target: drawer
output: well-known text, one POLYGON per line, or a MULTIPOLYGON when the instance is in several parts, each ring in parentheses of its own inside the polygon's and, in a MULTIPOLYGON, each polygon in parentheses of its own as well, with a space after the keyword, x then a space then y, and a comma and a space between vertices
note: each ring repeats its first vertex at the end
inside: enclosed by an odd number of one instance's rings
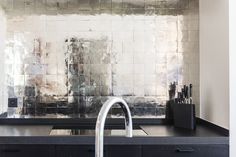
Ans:
POLYGON ((140 151, 142 151, 141 146, 137 146, 125 145, 113 145, 111 146, 107 146, 107 157, 140 157, 142 156, 142 152, 140 151))
POLYGON ((0 153, 1 157, 33 157, 54 157, 54 146, 40 145, 2 145, 0 148, 0 153))
POLYGON ((209 156, 216 157, 229 157, 229 147, 226 145, 152 145, 148 146, 143 146, 142 151, 142 157, 211 157, 209 156))
MULTIPOLYGON (((56 157, 94 157, 95 155, 95 146, 93 145, 62 145, 60 146, 56 146, 56 157)), ((105 154, 104 152, 104 156, 106 156, 105 154)))
MULTIPOLYGON (((56 146, 56 156, 59 157, 94 157, 95 155, 95 150, 94 145, 66 145, 56 146)), ((104 157, 141 157, 142 153, 141 152, 141 146, 137 146, 121 145, 110 145, 108 146, 104 146, 104 157)))

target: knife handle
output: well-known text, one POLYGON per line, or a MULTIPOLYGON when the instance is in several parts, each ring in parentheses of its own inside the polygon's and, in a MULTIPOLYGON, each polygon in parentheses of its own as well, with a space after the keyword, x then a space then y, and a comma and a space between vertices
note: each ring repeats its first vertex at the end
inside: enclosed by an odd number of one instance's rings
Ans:
POLYGON ((192 97, 192 91, 193 85, 191 83, 189 86, 190 90, 189 94, 190 93, 189 97, 192 97))
POLYGON ((187 87, 186 85, 185 96, 188 100, 188 86, 187 87))

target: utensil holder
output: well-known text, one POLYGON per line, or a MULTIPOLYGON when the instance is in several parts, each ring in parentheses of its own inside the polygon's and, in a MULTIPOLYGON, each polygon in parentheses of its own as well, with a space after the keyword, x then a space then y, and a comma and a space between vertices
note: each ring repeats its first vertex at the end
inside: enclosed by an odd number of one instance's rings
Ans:
POLYGON ((193 130, 197 129, 196 128, 196 123, 195 110, 195 106, 194 104, 190 104, 174 103, 173 106, 173 116, 174 126, 179 128, 183 128, 193 130))

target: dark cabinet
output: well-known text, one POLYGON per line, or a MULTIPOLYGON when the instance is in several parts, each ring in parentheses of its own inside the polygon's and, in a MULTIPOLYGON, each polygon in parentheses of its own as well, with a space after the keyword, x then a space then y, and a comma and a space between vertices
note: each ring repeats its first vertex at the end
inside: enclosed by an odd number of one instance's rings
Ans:
POLYGON ((215 157, 229 157, 229 147, 226 145, 154 145, 150 146, 143 146, 142 151, 142 157, 206 157, 210 156, 215 157))
MULTIPOLYGON (((205 145, 200 145, 141 145, 104 145, 104 157, 206 157, 210 156, 215 157, 229 157, 229 145, 205 145)), ((51 145, 0 145, 0 157, 95 157, 95 149, 94 145, 55 145, 57 146, 51 145)))
POLYGON ((108 146, 107 149, 107 157, 141 157, 142 155, 142 151, 141 146, 124 145, 114 145, 112 146, 108 146))
POLYGON ((3 157, 54 157, 55 151, 54 146, 48 145, 50 146, 44 145, 4 145, 0 146, 0 156, 3 157))
MULTIPOLYGON (((95 155, 95 147, 91 145, 62 145, 60 146, 56 146, 56 157, 94 157, 95 155)), ((104 156, 106 156, 106 151, 104 151, 104 156)))
MULTIPOLYGON (((57 146, 56 149, 56 157, 94 157, 95 155, 95 150, 94 146, 90 145, 89 146, 83 145, 69 145, 65 146, 61 145, 63 146, 57 146)), ((135 146, 117 145, 114 145, 110 146, 105 146, 104 149, 104 157, 141 157, 142 153, 141 152, 141 146, 135 146)))

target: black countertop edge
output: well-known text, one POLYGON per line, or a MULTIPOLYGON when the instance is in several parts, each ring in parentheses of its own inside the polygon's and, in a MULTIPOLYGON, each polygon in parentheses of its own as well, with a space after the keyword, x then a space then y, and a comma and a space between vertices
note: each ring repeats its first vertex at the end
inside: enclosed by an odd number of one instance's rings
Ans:
MULTIPOLYGON (((121 137, 105 137, 104 142, 105 145, 177 145, 185 145, 204 144, 225 145, 229 145, 229 137, 161 137, 150 136, 146 137, 135 137, 131 138, 121 137)), ((11 145, 17 144, 30 145, 28 144, 45 145, 94 145, 95 141, 95 137, 93 136, 81 136, 77 137, 73 136, 57 136, 53 137, 43 136, 24 137, 20 136, 22 137, 0 137, 0 144, 13 144, 11 145)))
POLYGON ((227 129, 212 123, 208 121, 204 120, 200 118, 197 118, 197 124, 200 124, 208 127, 217 131, 218 132, 219 132, 226 136, 229 136, 229 130, 227 129))
MULTIPOLYGON (((0 125, 51 125, 68 126, 87 125, 87 124, 95 126, 97 118, 0 118, 0 125)), ((168 122, 166 119, 156 118, 132 118, 134 126, 135 125, 151 125, 168 124, 168 122)), ((115 124, 119 125, 123 125, 124 123, 124 118, 107 118, 106 120, 106 124, 110 124, 115 125, 115 124)))

